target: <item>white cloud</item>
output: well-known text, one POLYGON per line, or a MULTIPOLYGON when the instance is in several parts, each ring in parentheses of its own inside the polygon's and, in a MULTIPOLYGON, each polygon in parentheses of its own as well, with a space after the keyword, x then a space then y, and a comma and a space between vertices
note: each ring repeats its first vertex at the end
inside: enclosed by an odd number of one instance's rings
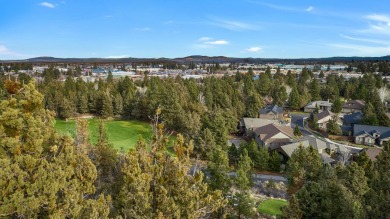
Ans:
POLYGON ((135 28, 136 31, 151 31, 151 28, 149 27, 145 27, 141 28, 135 28))
POLYGON ((301 13, 307 11, 305 12, 310 12, 315 8, 312 6, 310 6, 307 8, 306 9, 298 7, 288 6, 272 4, 269 3, 252 0, 246 0, 246 2, 250 3, 267 7, 273 9, 281 11, 295 12, 299 13, 300 11, 301 13))
POLYGON ((215 45, 225 45, 229 44, 229 42, 225 40, 217 40, 215 41, 210 41, 204 42, 204 44, 215 45))
POLYGON ((311 12, 314 8, 315 7, 311 6, 306 9, 307 12, 311 12))
POLYGON ((44 7, 53 8, 55 8, 55 5, 51 3, 47 2, 41 2, 40 5, 44 7))
POLYGON ((238 31, 243 30, 254 30, 259 29, 259 27, 255 25, 238 21, 235 21, 222 19, 215 18, 212 23, 211 21, 210 24, 223 28, 230 30, 238 31))
POLYGON ((252 47, 245 50, 248 52, 259 52, 263 49, 260 47, 252 47))
POLYGON ((351 44, 343 44, 334 43, 330 44, 326 44, 329 46, 335 48, 344 50, 343 51, 343 52, 347 51, 350 53, 345 55, 352 55, 357 56, 355 55, 366 56, 370 56, 374 55, 377 56, 386 55, 390 54, 390 46, 386 47, 382 46, 367 46, 351 44))
POLYGON ((195 48, 201 49, 214 48, 215 46, 228 45, 229 43, 228 41, 224 40, 214 40, 214 38, 210 37, 202 37, 198 39, 196 44, 192 46, 195 48))
POLYGON ((201 42, 208 41, 209 41, 213 39, 214 38, 208 37, 202 37, 197 40, 201 42))
POLYGON ((114 59, 127 58, 130 56, 128 55, 119 55, 115 56, 116 55, 112 56, 108 56, 104 58, 114 59))
POLYGON ((363 33, 370 34, 386 35, 390 35, 390 16, 376 14, 372 14, 364 17, 366 19, 371 22, 376 22, 373 24, 374 23, 370 23, 367 29, 361 30, 357 32, 363 33))
POLYGON ((377 39, 361 38, 353 37, 341 34, 338 35, 346 39, 357 41, 373 43, 377 44, 390 45, 390 41, 381 40, 377 39))
POLYGON ((380 22, 384 22, 389 24, 390 22, 390 17, 385 15, 373 14, 365 16, 365 18, 370 20, 380 22))

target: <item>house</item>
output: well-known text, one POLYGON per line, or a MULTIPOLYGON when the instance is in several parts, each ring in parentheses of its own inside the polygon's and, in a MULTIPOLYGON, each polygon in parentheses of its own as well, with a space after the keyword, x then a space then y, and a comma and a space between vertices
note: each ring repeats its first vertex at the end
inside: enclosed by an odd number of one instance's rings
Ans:
POLYGON ((317 105, 319 109, 321 111, 327 110, 331 110, 332 103, 329 102, 329 100, 327 101, 315 101, 311 102, 304 107, 304 112, 312 112, 316 109, 317 105))
POLYGON ((327 127, 327 125, 332 118, 332 117, 334 114, 328 110, 325 110, 317 114, 318 123, 318 127, 322 129, 326 129, 327 127))
POLYGON ((256 118, 249 118, 245 117, 240 120, 239 128, 241 133, 245 134, 247 136, 252 136, 253 130, 260 127, 273 123, 274 124, 279 124, 281 123, 277 120, 272 120, 256 118))
POLYGON ((294 137, 293 129, 289 126, 283 126, 272 123, 262 127, 256 128, 253 132, 255 140, 258 144, 260 146, 262 146, 269 150, 274 150, 279 148, 280 146, 291 143, 293 141, 294 137))
POLYGON ((290 144, 284 145, 280 147, 280 151, 283 156, 285 162, 286 161, 290 158, 294 151, 298 149, 300 145, 305 148, 307 148, 311 145, 315 149, 317 150, 322 160, 323 164, 332 164, 336 162, 336 160, 332 158, 331 157, 326 151, 328 147, 327 143, 314 137, 315 136, 308 136, 308 139, 300 141, 290 144))
POLYGON ((283 155, 284 161, 288 160, 291 156, 294 151, 301 145, 305 148, 309 147, 311 145, 316 150, 317 150, 324 164, 334 164, 338 160, 340 160, 341 155, 346 153, 351 154, 358 154, 363 150, 359 148, 350 148, 352 147, 347 148, 346 146, 339 144, 335 144, 318 138, 312 135, 308 135, 310 136, 306 136, 299 141, 281 146, 279 152, 283 155))
POLYGON ((273 104, 275 105, 268 105, 264 108, 259 110, 259 118, 265 119, 278 120, 283 120, 284 111, 283 107, 278 107, 280 106, 273 104))
POLYGON ((347 114, 349 113, 362 112, 365 105, 365 102, 362 100, 352 100, 343 104, 341 112, 347 114))
POLYGON ((363 113, 361 112, 355 112, 353 113, 344 115, 343 118, 343 125, 348 126, 353 126, 353 125, 361 123, 363 119, 363 113))
POLYGON ((356 124, 353 127, 353 134, 354 140, 356 144, 361 144, 371 146, 376 145, 374 144, 381 146, 385 143, 389 141, 390 141, 390 127, 377 126, 373 126, 356 124))

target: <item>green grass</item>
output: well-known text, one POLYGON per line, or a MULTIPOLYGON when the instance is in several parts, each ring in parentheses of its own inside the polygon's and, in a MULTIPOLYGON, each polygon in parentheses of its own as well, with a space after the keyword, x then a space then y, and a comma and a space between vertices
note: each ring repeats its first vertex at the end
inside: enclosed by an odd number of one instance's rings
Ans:
POLYGON ((282 213, 282 210, 281 212, 282 207, 287 205, 289 203, 285 200, 279 199, 269 199, 265 201, 259 204, 261 205, 258 207, 258 211, 263 214, 274 216, 283 214, 282 213))
MULTIPOLYGON (((126 151, 129 149, 134 147, 140 135, 144 138, 146 142, 149 142, 151 135, 151 125, 146 122, 137 121, 133 120, 108 120, 110 121, 105 121, 105 125, 110 143, 114 146, 113 147, 121 151, 126 151)), ((65 134, 69 133, 73 138, 75 135, 75 121, 73 120, 66 121, 62 120, 56 120, 55 129, 61 134, 65 134)), ((97 132, 99 123, 99 119, 88 119, 90 140, 92 144, 97 143, 97 132)), ((171 146, 176 137, 172 136, 171 135, 170 140, 170 144, 171 146)), ((173 152, 172 147, 168 147, 168 151, 172 153, 173 152)))

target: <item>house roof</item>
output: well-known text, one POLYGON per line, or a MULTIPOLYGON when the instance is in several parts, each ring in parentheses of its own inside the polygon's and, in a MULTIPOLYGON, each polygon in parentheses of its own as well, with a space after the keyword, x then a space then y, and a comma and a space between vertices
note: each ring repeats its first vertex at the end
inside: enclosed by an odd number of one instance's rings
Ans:
POLYGON ((361 122, 363 118, 363 114, 360 112, 356 112, 351 114, 346 115, 345 114, 343 118, 344 120, 344 124, 349 125, 353 124, 357 124, 361 122))
POLYGON ((352 100, 350 101, 349 101, 343 104, 342 108, 349 109, 357 109, 361 110, 363 109, 365 105, 365 101, 361 100, 352 100))
POLYGON ((390 137, 390 127, 379 126, 375 126, 365 125, 355 124, 353 127, 353 136, 357 136, 365 134, 372 136, 374 132, 375 133, 381 133, 379 139, 382 139, 390 137))
POLYGON ((294 137, 293 130, 290 126, 279 126, 272 123, 255 129, 254 131, 259 138, 264 142, 269 142, 270 139, 274 136, 279 133, 282 133, 286 135, 290 138, 292 139, 294 137))
POLYGON ((304 107, 307 108, 311 108, 315 109, 317 104, 319 108, 321 106, 331 107, 333 104, 328 101, 314 101, 309 103, 304 107))
POLYGON ((283 107, 278 107, 280 106, 273 104, 275 105, 269 105, 262 109, 260 109, 259 113, 262 114, 268 114, 269 112, 273 112, 275 114, 282 114, 284 112, 283 107))
POLYGON ((253 129, 264 126, 270 124, 274 123, 275 124, 279 124, 279 121, 277 120, 271 120, 256 118, 245 118, 247 117, 243 118, 240 125, 243 126, 245 126, 247 128, 253 128, 253 129))
POLYGON ((369 160, 376 161, 376 157, 382 152, 382 149, 375 147, 371 147, 367 149, 366 152, 368 156, 371 159, 369 160))
POLYGON ((322 160, 323 164, 327 164, 335 162, 337 160, 335 160, 332 158, 331 158, 329 154, 325 153, 320 153, 320 156, 322 160))
MULTIPOLYGON (((315 145, 311 144, 309 140, 302 140, 304 141, 297 142, 290 144, 282 146, 281 147, 282 152, 290 158, 294 151, 298 149, 301 144, 304 148, 308 148, 311 145, 318 150, 318 149, 315 145)), ((335 160, 330 157, 327 153, 320 153, 321 158, 323 163, 325 164, 334 162, 335 160)))
POLYGON ((318 121, 319 121, 329 116, 333 116, 333 113, 328 110, 325 110, 317 114, 317 117, 318 121))
POLYGON ((309 147, 309 145, 310 145, 308 140, 304 140, 302 141, 301 141, 285 145, 281 146, 282 152, 289 157, 291 157, 291 156, 296 149, 298 149, 299 145, 301 145, 305 148, 309 147))

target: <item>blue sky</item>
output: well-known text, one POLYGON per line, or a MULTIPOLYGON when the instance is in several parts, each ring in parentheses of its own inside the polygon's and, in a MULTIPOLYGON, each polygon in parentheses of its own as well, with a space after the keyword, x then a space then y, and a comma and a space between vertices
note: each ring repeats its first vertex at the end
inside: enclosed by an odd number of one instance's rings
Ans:
POLYGON ((288 58, 346 56, 375 56, 390 55, 390 0, 325 0, 308 1, 298 0, 291 1, 270 0, 135 0, 2 0, 0 19, 0 59, 21 59, 40 56, 69 57, 180 57, 192 55, 219 55, 235 57, 288 58))

